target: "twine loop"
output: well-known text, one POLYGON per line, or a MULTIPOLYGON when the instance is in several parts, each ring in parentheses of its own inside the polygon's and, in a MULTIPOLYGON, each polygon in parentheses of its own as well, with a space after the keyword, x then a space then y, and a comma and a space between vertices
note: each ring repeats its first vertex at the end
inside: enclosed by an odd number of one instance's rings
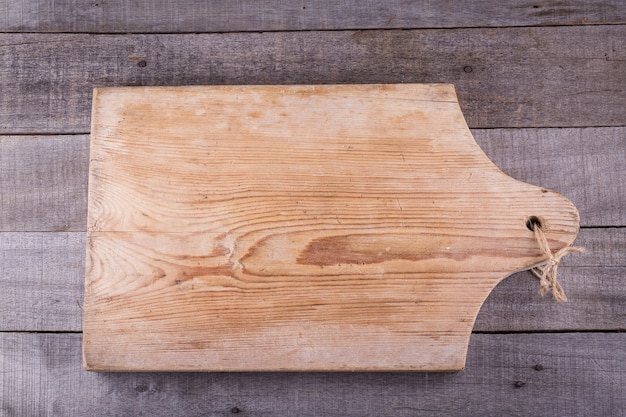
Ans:
POLYGON ((557 302, 563 302, 568 300, 563 289, 557 279, 557 273, 559 264, 562 258, 569 253, 581 253, 585 251, 583 247, 566 246, 553 253, 550 248, 540 223, 532 222, 532 228, 536 240, 542 252, 547 256, 547 260, 533 268, 531 268, 531 272, 540 280, 540 287, 539 291, 542 296, 551 291, 554 298, 557 302))

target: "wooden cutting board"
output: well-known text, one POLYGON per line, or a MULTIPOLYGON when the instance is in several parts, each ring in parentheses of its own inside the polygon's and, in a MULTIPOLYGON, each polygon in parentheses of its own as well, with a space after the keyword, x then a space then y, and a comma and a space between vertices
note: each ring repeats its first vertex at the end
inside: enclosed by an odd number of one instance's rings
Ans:
POLYGON ((94 90, 90 166, 86 280, 84 311, 84 368, 91 370, 378 370, 462 370, 472 326, 482 303, 497 283, 511 273, 531 267, 545 259, 526 224, 531 215, 539 218, 553 251, 572 243, 578 231, 578 214, 572 203, 554 192, 516 181, 501 172, 477 146, 464 120, 452 85, 385 85, 154 87, 104 88, 94 90))

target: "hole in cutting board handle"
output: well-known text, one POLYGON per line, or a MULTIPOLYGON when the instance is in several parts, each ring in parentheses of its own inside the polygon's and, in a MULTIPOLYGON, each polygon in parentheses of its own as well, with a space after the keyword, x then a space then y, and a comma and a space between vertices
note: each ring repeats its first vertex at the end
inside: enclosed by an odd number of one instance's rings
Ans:
POLYGON ((539 217, 535 216, 530 216, 525 223, 527 228, 531 231, 534 231, 534 228, 537 227, 540 229, 542 229, 544 225, 542 220, 539 217))
POLYGON ((481 150, 467 126, 452 85, 388 84, 336 85, 139 87, 96 88, 93 97, 88 213, 83 324, 83 361, 85 369, 103 371, 459 371, 463 369, 476 316, 488 295, 505 276, 558 258, 550 249, 569 245, 578 230, 578 213, 570 202, 553 192, 507 177, 481 150), (154 305, 166 305, 168 309, 155 313, 154 305), (177 169, 157 169, 165 163, 177 169), (357 152, 348 156, 346 146, 357 152), (194 132, 187 140, 181 133, 194 132))

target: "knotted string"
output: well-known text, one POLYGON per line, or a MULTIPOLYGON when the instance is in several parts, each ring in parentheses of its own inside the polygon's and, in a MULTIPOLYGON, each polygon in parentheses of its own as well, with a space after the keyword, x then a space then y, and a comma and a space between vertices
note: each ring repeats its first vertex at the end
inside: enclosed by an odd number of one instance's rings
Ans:
POLYGON ((541 229, 541 225, 533 223, 533 230, 535 238, 542 252, 546 255, 548 259, 530 270, 540 281, 540 289, 539 291, 542 296, 551 291, 554 298, 557 302, 563 302, 568 300, 563 289, 557 279, 557 272, 560 261, 562 257, 569 253, 583 253, 585 249, 580 247, 567 246, 553 253, 550 249, 549 245, 544 233, 541 229))

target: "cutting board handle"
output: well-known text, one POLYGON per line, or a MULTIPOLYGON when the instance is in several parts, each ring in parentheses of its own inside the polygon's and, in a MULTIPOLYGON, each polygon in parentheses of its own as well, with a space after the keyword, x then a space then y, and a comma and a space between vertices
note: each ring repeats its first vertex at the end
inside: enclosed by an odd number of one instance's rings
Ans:
POLYGON ((96 89, 93 102, 84 319, 84 364, 88 370, 259 370, 462 370, 473 324, 485 299, 498 282, 514 272, 542 266, 543 287, 556 288, 556 264, 577 236, 580 216, 572 203, 558 193, 513 179, 496 167, 476 144, 462 114, 453 86, 444 84, 139 87, 96 89), (540 221, 542 241, 528 226, 540 221))

